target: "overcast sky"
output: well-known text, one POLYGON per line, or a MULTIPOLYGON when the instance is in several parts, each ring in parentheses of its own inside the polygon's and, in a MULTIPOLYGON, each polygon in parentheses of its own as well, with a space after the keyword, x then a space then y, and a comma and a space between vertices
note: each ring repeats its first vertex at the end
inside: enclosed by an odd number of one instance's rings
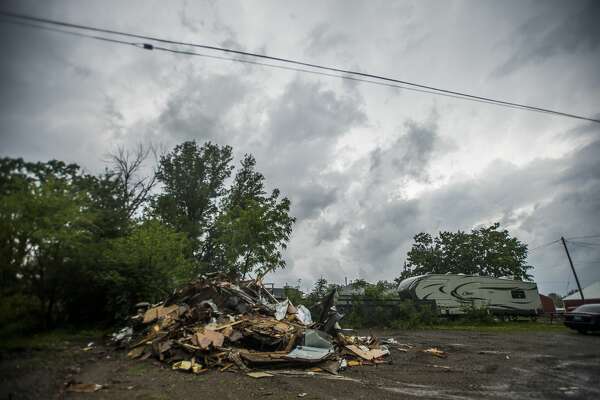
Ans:
MULTIPOLYGON (((233 146, 237 158, 252 152, 269 184, 290 198, 297 221, 286 257, 288 267, 268 278, 278 284, 300 282, 305 289, 321 276, 333 282, 361 278, 373 281, 398 277, 413 236, 420 231, 467 230, 497 221, 533 248, 559 238, 600 234, 600 124, 325 77, 204 58, 166 54, 0 23, 1 60, 0 69, 0 155, 34 160, 60 159, 82 165, 89 173, 102 170, 104 155, 117 147, 152 142, 168 149, 185 140, 210 141, 233 146)), ((599 118, 600 112, 600 1, 302 1, 160 1, 101 1, 2 1, 0 8, 44 17, 179 40, 221 46, 369 72, 415 82, 599 118)), ((564 292, 575 287, 563 249, 557 244, 531 251, 530 260, 541 292, 564 292)), ((600 279, 600 238, 592 238, 571 248, 583 286, 600 279)))

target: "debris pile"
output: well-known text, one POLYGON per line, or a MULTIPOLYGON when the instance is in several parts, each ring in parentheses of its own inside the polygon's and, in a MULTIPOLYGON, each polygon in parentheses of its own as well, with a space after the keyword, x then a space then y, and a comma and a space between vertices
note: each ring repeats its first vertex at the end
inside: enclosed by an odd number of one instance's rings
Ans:
POLYGON ((160 304, 138 303, 138 313, 131 317, 131 326, 113 334, 112 339, 117 345, 128 349, 128 357, 136 359, 155 358, 169 365, 175 370, 203 373, 210 368, 248 372, 256 368, 309 368, 313 371, 324 371, 336 374, 340 369, 359 365, 384 363, 389 350, 374 337, 361 337, 345 335, 338 323, 343 316, 335 308, 335 291, 331 292, 321 303, 321 312, 317 321, 312 322, 310 310, 301 305, 296 307, 288 300, 279 303, 259 281, 252 280, 235 284, 220 277, 201 277, 176 291, 160 304))

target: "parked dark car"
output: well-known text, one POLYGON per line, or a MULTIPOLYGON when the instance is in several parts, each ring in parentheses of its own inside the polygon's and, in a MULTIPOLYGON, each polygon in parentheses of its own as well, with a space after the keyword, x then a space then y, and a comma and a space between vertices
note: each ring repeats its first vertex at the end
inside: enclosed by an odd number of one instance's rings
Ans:
POLYGON ((565 313, 564 318, 564 324, 568 327, 576 330, 581 333, 585 333, 589 331, 593 331, 600 330, 600 304, 585 304, 576 308, 572 311, 565 313))

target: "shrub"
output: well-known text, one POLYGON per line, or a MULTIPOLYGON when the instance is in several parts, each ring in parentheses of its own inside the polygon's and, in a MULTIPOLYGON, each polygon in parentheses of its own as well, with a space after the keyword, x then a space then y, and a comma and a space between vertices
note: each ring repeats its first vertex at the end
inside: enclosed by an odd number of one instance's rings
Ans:
POLYGON ((390 299, 371 300, 365 301, 363 296, 357 296, 353 301, 352 308, 344 320, 345 324, 356 328, 365 327, 373 327, 396 328, 408 329, 431 325, 438 322, 437 311, 428 304, 418 304, 411 300, 403 300, 397 303, 389 302, 390 299))
POLYGON ((0 297, 0 320, 2 323, 0 326, 0 338, 5 337, 30 333, 39 328, 40 323, 39 312, 39 301, 34 297, 19 293, 0 297))
POLYGON ((460 315, 459 320, 461 322, 469 323, 474 324, 489 324, 495 322, 493 315, 489 312, 488 308, 484 306, 480 307, 472 306, 468 306, 463 308, 464 314, 460 315))

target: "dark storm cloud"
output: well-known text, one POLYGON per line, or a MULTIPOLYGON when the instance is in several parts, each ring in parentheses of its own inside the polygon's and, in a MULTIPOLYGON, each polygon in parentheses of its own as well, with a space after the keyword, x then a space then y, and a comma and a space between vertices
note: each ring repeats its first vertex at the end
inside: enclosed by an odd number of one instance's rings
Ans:
POLYGON ((405 247, 406 242, 419 230, 418 222, 421 212, 419 202, 415 200, 398 200, 390 202, 386 202, 373 198, 370 206, 355 224, 356 228, 352 229, 350 233, 350 242, 346 249, 360 262, 362 268, 374 272, 393 271, 400 267, 403 256, 402 251, 405 247))
POLYGON ((374 176, 374 183, 379 184, 383 180, 390 180, 395 178, 410 179, 426 182, 429 178, 428 173, 428 167, 436 152, 443 153, 453 149, 452 144, 440 136, 435 120, 421 123, 410 120, 404 124, 403 133, 394 141, 390 147, 384 148, 378 147, 370 153, 370 171, 374 176))
POLYGON ((155 129, 159 136, 167 135, 177 142, 196 139, 200 142, 210 140, 230 144, 231 138, 229 136, 231 117, 230 113, 235 106, 244 102, 245 98, 249 93, 249 85, 236 75, 208 75, 190 71, 184 84, 169 97, 164 108, 159 115, 155 129))
POLYGON ((314 218, 322 211, 337 200, 340 180, 330 180, 333 175, 325 172, 335 159, 335 147, 340 137, 350 132, 351 129, 366 123, 367 118, 362 108, 361 100, 355 96, 341 95, 327 89, 320 83, 297 78, 287 85, 283 93, 272 101, 267 113, 267 122, 260 146, 256 149, 259 159, 266 168, 265 173, 271 182, 282 190, 292 201, 292 211, 299 220, 314 218))
POLYGON ((4 155, 17 155, 34 160, 46 160, 52 158, 60 158, 71 162, 78 161, 79 153, 88 150, 87 144, 82 143, 83 137, 88 137, 95 143, 102 141, 103 121, 99 116, 102 112, 105 96, 94 78, 97 77, 93 66, 87 65, 74 55, 74 51, 80 44, 80 40, 64 35, 34 30, 7 24, 0 24, 0 44, 3 49, 3 59, 0 63, 0 120, 1 150, 4 155))
POLYGON ((315 240, 316 244, 318 245, 326 241, 333 241, 339 239, 342 231, 348 222, 340 220, 335 222, 324 221, 318 224, 315 240))
MULTIPOLYGON (((557 177, 551 190, 559 188, 559 193, 549 201, 540 203, 529 216, 523 218, 520 229, 538 237, 538 244, 552 241, 561 236, 569 237, 591 235, 600 233, 600 158, 600 140, 597 140, 570 154, 567 158, 567 166, 561 171, 557 171, 557 177)), ((584 286, 600 279, 600 270, 595 263, 600 259, 600 244, 589 246, 573 244, 569 244, 574 260, 584 286)), ((547 249, 532 252, 530 260, 538 269, 540 276, 545 275, 554 279, 565 278, 570 276, 564 254, 553 252, 547 249)))
POLYGON ((337 199, 337 190, 334 188, 328 188, 316 182, 310 183, 303 183, 298 187, 292 190, 290 193, 293 203, 292 209, 295 217, 299 220, 309 219, 317 216, 329 206, 335 203, 337 199))
MULTIPOLYGON (((410 247, 413 235, 422 231, 435 233, 440 230, 469 230, 478 225, 501 221, 514 235, 531 244, 537 245, 555 240, 561 236, 576 236, 597 233, 600 220, 600 139, 560 158, 535 160, 521 167, 499 160, 492 163, 477 178, 467 180, 424 193, 416 200, 396 199, 388 202, 366 195, 372 207, 366 208, 356 222, 361 227, 352 230, 348 249, 367 271, 398 271, 399 264, 410 247)), ((534 252, 530 260, 539 276, 553 276, 555 280, 565 278, 562 260, 543 252, 534 252), (552 268, 563 272, 554 277, 552 268)), ((600 259, 600 247, 590 247, 577 250, 587 284, 600 278, 600 273, 584 263, 600 259)))
MULTIPOLYGON (((313 280, 322 275, 331 280, 362 273, 370 280, 396 277, 416 232, 464 229, 499 220, 532 247, 565 236, 598 233, 598 125, 577 125, 565 119, 548 120, 538 114, 512 114, 504 109, 386 89, 358 83, 192 57, 170 55, 0 25, 3 57, 0 63, 0 152, 39 161, 55 157, 81 163, 92 169, 113 146, 149 141, 170 148, 186 139, 233 145, 237 162, 244 153, 254 154, 270 188, 278 187, 292 202, 292 213, 299 218, 286 254, 290 267, 274 276, 275 281, 313 280), (433 106, 440 116, 428 117, 433 106)), ((212 43, 372 72, 441 86, 512 98, 519 92, 535 103, 592 114, 598 110, 597 77, 599 46, 598 2, 484 2, 475 7, 467 1, 441 6, 436 2, 329 3, 326 7, 262 2, 249 6, 226 2, 189 2, 166 6, 163 2, 82 2, 64 0, 49 2, 14 2, 8 7, 20 12, 194 42, 212 43), (498 71, 512 76, 500 86, 486 75, 500 64, 498 71), (494 49, 489 48, 496 38, 510 38, 494 49), (522 66, 536 66, 534 80, 522 66), (569 68, 570 76, 561 76, 559 68, 569 68)), ((550 248, 534 252, 531 259, 542 279, 561 280, 567 276, 562 253, 545 253, 561 249, 550 248)), ((583 247, 573 251, 585 261, 599 260, 600 255, 583 247)), ((585 268, 585 279, 595 276, 585 268)))
POLYGON ((364 124, 368 118, 362 108, 361 99, 354 96, 337 95, 333 90, 326 89, 321 83, 305 79, 297 78, 287 85, 285 91, 276 101, 269 114, 269 132, 271 136, 271 145, 275 147, 284 146, 288 147, 305 146, 321 147, 323 152, 329 152, 339 136, 347 132, 352 126, 364 124))
MULTIPOLYGON (((517 47, 514 53, 508 60, 495 70, 495 75, 500 76, 509 74, 526 65, 541 62, 560 53, 572 54, 579 51, 584 52, 596 52, 600 46, 600 2, 593 0, 587 1, 576 1, 540 4, 544 6, 550 4, 552 9, 530 19, 513 34, 511 40, 516 42, 517 47)), ((600 61, 600 55, 596 54, 594 58, 596 62, 600 61)))

